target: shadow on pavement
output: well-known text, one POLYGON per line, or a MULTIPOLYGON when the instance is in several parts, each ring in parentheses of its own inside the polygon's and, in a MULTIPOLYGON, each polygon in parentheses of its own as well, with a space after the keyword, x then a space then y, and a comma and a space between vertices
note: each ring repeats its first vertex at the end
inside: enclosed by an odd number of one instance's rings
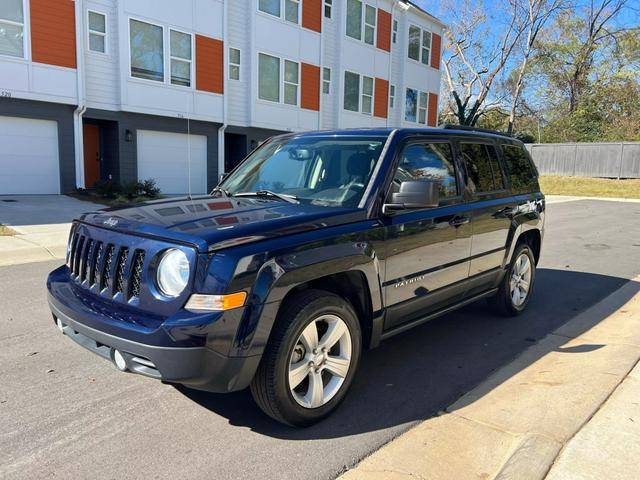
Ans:
MULTIPOLYGON (((358 374, 345 401, 333 415, 319 424, 306 429, 292 429, 279 424, 262 414, 247 391, 228 394, 212 394, 176 387, 185 395, 205 408, 228 419, 230 424, 247 427, 260 434, 282 439, 297 440, 336 438, 373 431, 426 419, 444 409, 496 370, 509 362, 533 344, 581 312, 592 306, 627 283, 629 279, 593 274, 539 268, 533 296, 525 313, 517 318, 505 318, 496 315, 485 302, 478 302, 454 313, 441 317, 382 343, 379 348, 364 353, 358 374)), ((589 329, 625 303, 626 297, 620 305, 616 305, 584 328, 589 329)), ((633 292, 640 291, 639 282, 633 292)), ((573 347, 570 352, 582 351, 573 347)))

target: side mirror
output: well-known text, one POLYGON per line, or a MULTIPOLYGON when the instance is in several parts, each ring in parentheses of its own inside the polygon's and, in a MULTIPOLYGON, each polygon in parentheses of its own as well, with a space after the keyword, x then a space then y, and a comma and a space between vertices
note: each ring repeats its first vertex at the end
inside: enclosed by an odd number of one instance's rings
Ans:
POLYGON ((434 208, 439 206, 439 192, 440 182, 432 180, 413 180, 411 181, 405 181, 401 183, 399 191, 391 195, 390 202, 383 205, 383 214, 394 210, 434 208))

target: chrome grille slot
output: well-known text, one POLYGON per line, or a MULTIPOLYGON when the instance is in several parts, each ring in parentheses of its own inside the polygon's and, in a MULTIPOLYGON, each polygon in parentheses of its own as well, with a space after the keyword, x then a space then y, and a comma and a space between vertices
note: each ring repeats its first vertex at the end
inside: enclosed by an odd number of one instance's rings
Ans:
POLYGON ((114 293, 120 293, 124 292, 124 287, 127 261, 128 257, 128 248, 123 246, 120 250, 117 268, 116 267, 115 279, 116 283, 114 293))
POLYGON ((80 281, 84 281, 86 279, 88 264, 93 253, 93 240, 89 238, 86 239, 84 248, 81 256, 80 273, 80 281))
POLYGON ((76 248, 74 254, 74 258, 73 267, 72 271, 74 275, 78 276, 80 271, 80 265, 81 255, 83 251, 83 247, 85 239, 85 237, 81 236, 76 244, 76 248))
POLYGON ((145 252, 141 250, 135 250, 132 263, 133 264, 130 285, 129 298, 139 297, 140 293, 141 281, 145 256, 145 252))
POLYGON ((73 271, 74 263, 74 258, 76 250, 77 243, 79 238, 79 234, 75 233, 70 241, 71 241, 71 247, 69 251, 68 260, 67 258, 68 265, 71 271, 73 271))
POLYGON ((111 243, 107 248, 106 253, 100 288, 101 290, 108 287, 110 282, 111 274, 110 269, 111 271, 111 265, 113 260, 113 256, 115 248, 111 243))
POLYGON ((103 252, 104 248, 103 242, 97 241, 94 248, 94 252, 91 265, 90 264, 89 281, 89 285, 93 285, 98 282, 98 271, 102 257, 103 252))

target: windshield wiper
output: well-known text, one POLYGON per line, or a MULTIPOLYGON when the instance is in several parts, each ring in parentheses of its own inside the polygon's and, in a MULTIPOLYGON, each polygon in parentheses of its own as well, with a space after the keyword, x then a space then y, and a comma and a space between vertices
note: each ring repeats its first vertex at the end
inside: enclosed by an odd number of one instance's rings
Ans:
POLYGON ((280 199, 289 203, 298 204, 299 202, 297 197, 292 195, 282 194, 278 193, 268 190, 261 190, 254 192, 244 192, 233 194, 237 197, 247 196, 268 197, 272 197, 280 199))
POLYGON ((215 193, 219 193, 228 198, 232 197, 232 194, 227 190, 223 188, 219 187, 215 187, 211 192, 210 194, 212 197, 215 193))

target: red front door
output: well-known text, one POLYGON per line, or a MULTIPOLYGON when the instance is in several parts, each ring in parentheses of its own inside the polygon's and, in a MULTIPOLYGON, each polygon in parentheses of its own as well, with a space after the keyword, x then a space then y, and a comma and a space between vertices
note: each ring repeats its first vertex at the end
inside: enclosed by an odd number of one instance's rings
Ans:
POLYGON ((93 188, 96 182, 100 180, 100 131, 98 125, 86 124, 83 127, 84 149, 84 161, 85 183, 85 188, 93 188))

